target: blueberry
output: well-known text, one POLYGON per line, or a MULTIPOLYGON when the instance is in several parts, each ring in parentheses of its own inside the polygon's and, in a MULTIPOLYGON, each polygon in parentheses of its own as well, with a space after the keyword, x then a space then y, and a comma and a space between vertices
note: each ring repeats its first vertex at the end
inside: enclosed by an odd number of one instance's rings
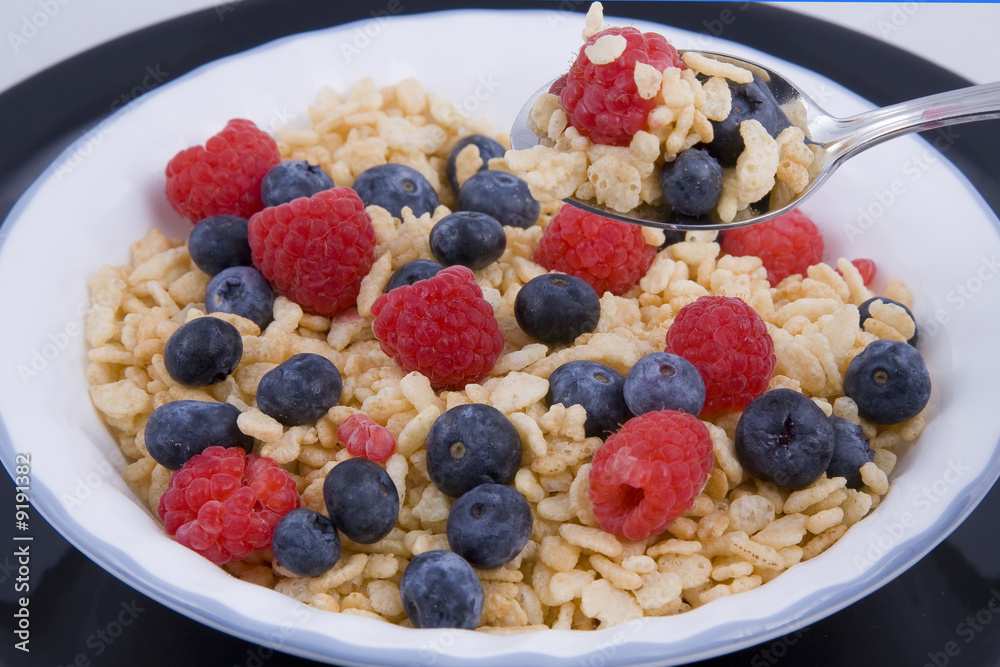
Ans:
POLYGON ((674 244, 686 241, 686 237, 687 231, 679 230, 663 229, 665 240, 658 248, 658 250, 662 250, 674 244))
POLYGON ((510 484, 521 465, 522 449, 520 435, 505 415, 494 407, 483 404, 467 404, 448 409, 437 418, 429 430, 426 440, 426 466, 429 477, 439 490, 452 497, 458 497, 480 484, 487 483, 510 484))
POLYGON ((918 331, 916 327, 916 320, 913 314, 907 306, 897 301, 883 297, 876 296, 865 301, 859 306, 860 324, 861 328, 864 328, 865 321, 871 318, 870 307, 873 303, 879 301, 888 304, 893 304, 902 308, 914 323, 915 326, 913 335, 905 342, 911 345, 916 345, 918 340, 918 331))
POLYGON ((771 193, 769 192, 762 197, 749 205, 750 209, 758 215, 766 213, 770 211, 770 199, 771 193))
POLYGON ((495 218, 503 225, 521 228, 529 228, 535 224, 540 213, 540 204, 531 194, 526 182, 515 175, 503 171, 482 170, 466 180, 461 187, 459 194, 459 210, 482 212, 495 218))
POLYGON ((403 265, 391 275, 383 291, 388 292, 397 287, 404 285, 411 285, 419 281, 432 277, 445 267, 441 264, 435 261, 426 259, 416 259, 408 262, 403 265))
POLYGON ((473 567, 481 569, 495 569, 509 562, 522 551, 531 536, 533 524, 531 509, 525 497, 516 489, 507 485, 488 483, 476 486, 454 502, 448 514, 446 531, 450 548, 469 562, 473 567))
POLYGON ((165 403, 156 408, 147 419, 144 430, 145 446, 150 456, 158 463, 171 470, 178 470, 190 458, 211 446, 239 446, 250 452, 254 443, 253 438, 244 434, 237 426, 237 419, 241 413, 239 409, 229 403, 191 400, 178 400, 165 403))
POLYGON ((668 352, 658 352, 645 355, 638 360, 629 371, 624 381, 624 398, 630 412, 636 416, 647 412, 666 409, 686 412, 696 416, 701 412, 705 402, 706 390, 703 379, 697 369, 683 357, 668 352))
POLYGON ((352 186, 366 206, 377 205, 385 209, 394 217, 401 218, 403 206, 408 206, 417 218, 425 213, 433 213, 439 204, 438 196, 427 179, 416 170, 408 166, 390 163, 369 168, 358 175, 352 186))
POLYGON ((595 331, 600 317, 600 299, 592 286, 580 278, 565 274, 543 274, 528 281, 518 292, 515 298, 514 309, 515 318, 522 331, 546 344, 570 344, 578 335, 595 331))
POLYGON ((441 550, 433 550, 420 553, 409 561, 400 580, 399 588, 404 610, 415 628, 457 628, 473 630, 479 626, 485 597, 483 587, 471 565, 455 552, 441 550))
POLYGON ((459 152, 470 144, 475 144, 479 150, 479 155, 483 163, 479 170, 487 170, 490 158, 503 157, 506 152, 504 146, 495 140, 487 136, 479 134, 474 134, 464 137, 456 142, 450 152, 446 165, 446 175, 453 190, 458 193, 460 189, 457 181, 455 160, 459 152))
POLYGON ((624 377, 612 368, 598 362, 582 360, 568 362, 556 368, 549 377, 549 388, 546 398, 546 403, 550 408, 553 404, 560 403, 568 407, 577 404, 582 405, 586 411, 585 432, 588 437, 598 436, 605 437, 617 431, 630 415, 624 396, 624 377))
POLYGON ((333 180, 323 168, 317 165, 313 165, 306 161, 285 161, 279 163, 270 169, 264 177, 261 184, 261 198, 264 205, 268 207, 277 206, 301 197, 307 197, 335 186, 333 180))
POLYGON ((810 485, 826 471, 834 450, 834 428, 828 417, 811 399, 794 390, 781 388, 766 392, 752 401, 740 417, 736 427, 734 441, 737 458, 744 468, 759 479, 789 490, 797 490, 810 485))
POLYGON ((717 160, 705 150, 700 148, 690 148, 681 152, 674 161, 663 164, 659 176, 659 181, 666 199, 677 211, 687 216, 696 217, 703 215, 715 208, 722 193, 722 181, 723 169, 717 160))
POLYGON ((262 330, 273 320, 272 312, 275 296, 270 284, 256 268, 248 266, 234 266, 222 270, 214 276, 207 286, 205 294, 205 304, 207 313, 220 312, 236 314, 252 321, 262 330))
POLYGON ((340 539, 337 530, 327 518, 312 509, 299 508, 290 511, 281 518, 274 528, 272 540, 272 550, 278 565, 301 577, 317 577, 331 569, 340 557, 340 539))
POLYGON ((878 425, 890 425, 905 421, 917 415, 928 404, 931 388, 930 376, 921 354, 912 346, 895 340, 877 340, 867 345, 863 351, 851 360, 844 377, 844 394, 856 402, 861 417, 878 425))
POLYGON ((833 454, 826 471, 828 477, 846 477, 848 488, 859 489, 864 485, 859 470, 864 464, 874 460, 874 452, 870 447, 869 440, 860 426, 840 417, 835 416, 830 418, 834 429, 834 447, 833 454))
POLYGON ((256 397, 258 409, 287 426, 301 425, 315 422, 339 401, 343 386, 342 378, 336 366, 327 358, 314 353, 300 353, 292 356, 263 375, 258 385, 256 397))
POLYGON ((248 237, 248 221, 241 217, 230 215, 218 215, 203 219, 192 228, 188 240, 188 249, 192 260, 197 267, 208 275, 214 275, 226 268, 233 266, 252 266, 252 257, 248 237))
POLYGON ((243 347, 241 334, 233 325, 218 318, 208 316, 197 318, 182 325, 167 339, 163 354, 164 364, 169 375, 178 383, 189 386, 209 386, 224 379, 235 370, 242 356, 243 347))
MULTIPOLYGON (((664 229, 665 241, 659 245, 658 250, 662 250, 674 244, 687 241, 686 240, 687 231, 677 230, 664 229)), ((724 232, 720 230, 716 232, 716 236, 714 242, 719 244, 720 246, 723 244, 724 232)))
POLYGON ((364 544, 374 543, 386 536, 397 523, 400 506, 398 491, 392 479, 383 467, 368 459, 359 457, 346 460, 336 465, 328 472, 323 484, 323 496, 331 522, 352 541, 364 544))
POLYGON ((432 227, 428 239, 431 252, 438 261, 445 266, 462 265, 475 271, 486 267, 501 257, 506 247, 506 235, 503 227, 497 219, 487 214, 473 211, 459 211, 445 216, 432 227))
POLYGON ((746 120, 757 120, 773 138, 781 129, 789 124, 787 118, 762 80, 755 75, 753 82, 742 84, 729 83, 732 97, 732 106, 728 117, 721 121, 713 121, 714 139, 704 146, 719 162, 724 167, 734 167, 739 156, 744 149, 744 142, 739 130, 742 122, 746 120))

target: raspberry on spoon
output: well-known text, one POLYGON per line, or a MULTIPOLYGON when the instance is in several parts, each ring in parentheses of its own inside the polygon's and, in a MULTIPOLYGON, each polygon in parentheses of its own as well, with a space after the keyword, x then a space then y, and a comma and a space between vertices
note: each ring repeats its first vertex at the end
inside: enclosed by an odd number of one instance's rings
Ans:
POLYGON ((656 106, 655 97, 645 98, 640 94, 634 77, 637 64, 649 65, 661 72, 668 67, 686 68, 676 50, 663 36, 653 33, 643 33, 632 27, 612 27, 591 36, 580 50, 558 93, 571 125, 595 143, 622 146, 627 146, 636 132, 647 128, 647 114, 656 106), (609 61, 604 61, 617 51, 618 55, 609 61), (610 55, 598 56, 596 51, 603 51, 610 55))

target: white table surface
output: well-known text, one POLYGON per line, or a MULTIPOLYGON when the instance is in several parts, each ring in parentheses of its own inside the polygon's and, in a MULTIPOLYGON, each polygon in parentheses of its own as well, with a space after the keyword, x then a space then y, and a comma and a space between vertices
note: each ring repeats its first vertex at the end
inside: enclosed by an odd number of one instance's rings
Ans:
MULTIPOLYGON (((0 52, 0 92, 44 69, 89 48, 149 25, 194 11, 224 4, 223 0, 3 0, 0 4, 0 28, 4 37, 0 52)), ((1000 3, 932 3, 782 2, 772 4, 840 24, 920 55, 979 83, 1000 79, 1000 50, 995 47, 1000 20, 1000 3)), ((614 1, 605 2, 607 14, 614 14, 614 1)))

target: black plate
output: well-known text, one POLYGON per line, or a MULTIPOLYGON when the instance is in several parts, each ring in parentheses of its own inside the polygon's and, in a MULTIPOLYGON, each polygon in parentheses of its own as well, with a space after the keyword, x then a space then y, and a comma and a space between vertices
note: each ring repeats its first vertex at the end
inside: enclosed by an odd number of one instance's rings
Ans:
MULTIPOLYGON (((0 155, 0 218, 5 218, 16 200, 61 150, 125 101, 207 62, 286 35, 367 18, 464 7, 586 11, 590 1, 453 3, 412 0, 329 2, 322 0, 235 0, 125 36, 52 67, 0 95, 0 120, 4 147, 0 155)), ((8 476, 0 477, 0 665, 171 667, 179 666, 300 667, 319 664, 282 653, 280 641, 252 644, 208 628, 157 603, 106 573, 65 541, 35 513, 31 520, 30 654, 15 649, 16 601, 20 596, 14 536, 15 490, 8 476)), ((797 665, 976 667, 1000 665, 1000 544, 994 522, 1000 514, 1000 488, 995 488, 951 536, 904 574, 847 608, 788 636, 701 663, 702 667, 797 665)), ((750 3, 676 2, 606 2, 605 13, 658 22, 747 44, 825 75, 881 106, 970 84, 966 80, 927 61, 857 33, 771 6, 750 3)), ((1000 123, 991 121, 926 134, 969 179, 996 213, 1000 213, 1000 123)))

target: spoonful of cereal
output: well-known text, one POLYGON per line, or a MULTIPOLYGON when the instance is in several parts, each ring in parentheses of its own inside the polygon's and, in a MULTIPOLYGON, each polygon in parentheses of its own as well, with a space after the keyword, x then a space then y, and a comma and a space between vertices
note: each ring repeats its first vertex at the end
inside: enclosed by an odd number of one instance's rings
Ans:
POLYGON ((595 29, 603 23, 599 10, 587 15, 586 41, 568 72, 538 91, 521 110, 513 125, 506 164, 525 179, 537 200, 558 200, 621 221, 673 230, 707 230, 750 225, 787 213, 815 192, 846 160, 883 141, 912 132, 1000 117, 1000 81, 933 95, 844 118, 832 116, 787 78, 762 65, 720 53, 676 50, 663 36, 630 28, 595 29))

